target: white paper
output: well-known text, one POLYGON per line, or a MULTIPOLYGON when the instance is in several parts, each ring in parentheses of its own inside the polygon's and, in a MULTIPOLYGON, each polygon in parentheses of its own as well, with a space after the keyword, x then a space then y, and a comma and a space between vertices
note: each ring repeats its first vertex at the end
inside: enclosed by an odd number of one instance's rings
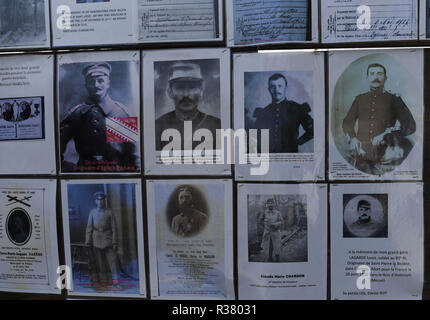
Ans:
POLYGON ((231 180, 148 180, 147 185, 148 213, 148 234, 150 263, 151 289, 151 299, 234 299, 233 274, 232 185, 231 180), (188 218, 183 212, 179 205, 185 197, 192 202, 192 219, 187 221, 183 220, 188 218))
POLYGON ((261 45, 271 43, 298 42, 318 42, 318 0, 305 0, 293 1, 289 0, 275 1, 265 1, 233 0, 226 3, 227 9, 227 25, 228 39, 227 43, 229 47, 236 46, 261 45))
POLYGON ((134 30, 134 25, 137 18, 137 2, 129 0, 110 0, 106 2, 101 2, 93 3, 84 1, 68 0, 51 0, 51 13, 53 40, 53 47, 76 46, 90 46, 120 44, 134 43, 136 38, 136 34, 134 30))
POLYGON ((0 205, 1 209, 0 220, 0 291, 15 292, 61 294, 61 289, 57 287, 57 268, 59 267, 56 224, 56 180, 0 180, 0 205))
MULTIPOLYGON (((194 49, 151 51, 142 51, 143 69, 144 136, 145 152, 145 175, 230 175, 232 162, 214 150, 221 150, 217 144, 217 129, 230 129, 230 49, 194 49), (185 63, 192 66, 203 80, 199 92, 200 98, 196 100, 198 117, 188 122, 189 126, 175 115, 176 110, 175 101, 169 95, 169 75, 176 65, 185 63), (196 150, 200 146, 199 142, 205 140, 195 134, 200 129, 207 129, 211 131, 212 142, 208 151, 196 150), (170 138, 171 143, 162 142, 162 135, 168 129, 176 129, 180 137, 174 139, 170 138), (176 141, 180 142, 178 148, 170 147, 176 141), (161 157, 163 149, 167 154, 166 158, 161 157), (186 132, 190 132, 189 137, 186 132)), ((195 99, 194 95, 187 98, 195 99)), ((228 150, 224 150, 226 155, 228 150)))
MULTIPOLYGON (((283 53, 237 54, 233 55, 234 89, 234 125, 236 133, 243 129, 257 129, 262 134, 263 129, 275 130, 277 123, 284 130, 292 133, 280 135, 288 138, 297 135, 292 141, 275 143, 272 138, 275 136, 269 133, 269 153, 264 152, 255 154, 258 150, 258 144, 264 145, 260 137, 256 143, 250 132, 247 138, 249 142, 247 161, 240 159, 239 139, 236 139, 236 157, 235 176, 237 180, 257 181, 262 180, 280 181, 295 180, 324 180, 325 147, 324 76, 324 55, 318 52, 314 53, 302 53, 283 53), (268 88, 269 78, 281 74, 287 81, 286 93, 282 91, 288 102, 288 106, 283 105, 280 109, 279 123, 274 118, 271 124, 258 125, 257 112, 266 114, 271 120, 274 113, 272 104, 273 98, 268 88), (305 126, 309 132, 313 132, 313 137, 301 145, 299 141, 301 137, 305 137, 305 126), (310 117, 313 123, 305 125, 304 121, 310 117), (259 173, 253 173, 254 169, 259 169, 259 173), (292 113, 288 110, 297 110, 292 113), (306 112, 309 107, 311 112, 306 112), (272 150, 272 146, 277 147, 272 150)), ((279 75, 276 81, 285 83, 279 75)))
POLYGON ((15 56, 0 56, 0 144, 2 152, 0 154, 0 174, 55 174, 56 170, 55 153, 54 124, 53 77, 54 61, 54 55, 19 55, 15 56), (37 154, 37 159, 33 156, 37 154))
POLYGON ((332 185, 330 198, 331 208, 331 299, 400 299, 404 300, 413 299, 421 299, 424 279, 424 232, 423 209, 423 183, 393 183, 389 184, 348 184, 332 185), (364 266, 360 272, 356 271, 360 266, 364 266))
POLYGON ((183 0, 179 1, 175 0, 163 0, 157 1, 137 0, 139 7, 139 41, 144 42, 177 41, 197 41, 201 40, 210 41, 222 39, 222 24, 223 2, 219 0, 205 1, 207 0, 183 0))
POLYGON ((50 30, 49 4, 49 0, 38 0, 30 2, 26 0, 17 0, 13 1, 7 0, 0 0, 0 49, 37 48, 49 48, 51 43, 50 30))
POLYGON ((424 99, 423 94, 423 49, 393 49, 379 50, 329 52, 330 131, 329 150, 329 179, 345 180, 357 179, 364 180, 422 180, 424 99), (368 67, 376 64, 380 65, 373 68, 372 72, 380 72, 382 77, 379 81, 367 76, 368 67), (359 150, 353 148, 352 136, 356 134, 361 146, 359 150), (385 84, 383 77, 384 73, 383 68, 387 69, 385 84), (372 86, 380 88, 373 92, 372 86), (371 82, 381 81, 378 85, 371 82), (357 116, 354 110, 359 110, 357 116))
POLYGON ((322 18, 322 43, 339 42, 354 42, 398 40, 417 40, 418 30, 418 7, 417 0, 369 0, 365 1, 353 0, 326 0, 322 2, 321 12, 322 18))
POLYGON ((64 244, 66 264, 71 270, 71 285, 68 291, 68 295, 138 298, 146 298, 146 285, 144 251, 144 236, 142 216, 141 181, 136 179, 124 179, 120 180, 63 180, 61 185, 62 193, 64 244), (96 193, 103 193, 107 199, 100 210, 104 213, 99 221, 95 212, 97 207, 96 193), (110 217, 107 213, 111 213, 110 217))
POLYGON ((258 299, 271 300, 307 300, 326 299, 327 259, 327 186, 320 184, 283 185, 279 184, 238 184, 238 255, 239 299, 252 300, 258 299), (272 243, 273 251, 269 250, 272 243))
MULTIPOLYGON (((60 161, 60 173, 140 173, 140 168, 140 70, 140 51, 110 51, 108 52, 94 52, 76 53, 57 55, 57 74, 58 122, 60 161), (107 72, 107 68, 111 68, 109 80, 104 82, 105 96, 99 102, 89 96, 91 91, 86 85, 87 74, 84 72, 87 67, 102 64, 102 72, 107 72)), ((93 86, 97 91, 100 86, 93 86)))

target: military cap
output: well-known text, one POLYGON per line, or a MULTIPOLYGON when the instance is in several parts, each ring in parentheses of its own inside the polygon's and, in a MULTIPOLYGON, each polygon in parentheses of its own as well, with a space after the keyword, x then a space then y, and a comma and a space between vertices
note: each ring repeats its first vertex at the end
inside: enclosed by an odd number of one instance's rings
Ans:
POLYGON ((86 79, 88 77, 102 76, 106 76, 110 77, 110 74, 112 70, 111 64, 104 62, 102 63, 95 63, 89 64, 83 69, 82 73, 86 79))
POLYGON ((103 192, 98 192, 94 193, 94 198, 100 200, 104 200, 106 198, 106 194, 103 192))
POLYGON ((192 63, 179 62, 174 64, 170 67, 169 74, 169 81, 185 80, 194 81, 200 81, 203 79, 200 67, 198 64, 192 63))
POLYGON ((186 192, 192 194, 192 192, 190 188, 186 186, 182 187, 180 187, 178 191, 178 195, 179 194, 183 192, 186 192))
POLYGON ((361 200, 358 202, 357 209, 361 207, 366 209, 370 209, 370 203, 366 200, 361 200))

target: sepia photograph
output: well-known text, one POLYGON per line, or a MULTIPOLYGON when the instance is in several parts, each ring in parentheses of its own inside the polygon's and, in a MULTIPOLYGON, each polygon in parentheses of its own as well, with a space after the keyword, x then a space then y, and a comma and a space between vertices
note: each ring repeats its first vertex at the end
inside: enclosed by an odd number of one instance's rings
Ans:
MULTIPOLYGON (((59 102, 61 171, 65 173, 88 172, 140 172, 139 105, 138 76, 139 60, 131 60, 119 61, 108 61, 74 62, 70 63, 60 62, 58 69, 58 96, 59 102)), ((67 59, 66 54, 61 57, 67 59)))
POLYGON ((249 253, 249 262, 305 262, 308 260, 307 239, 307 216, 306 195, 248 195, 248 231, 249 253))
POLYGON ((344 207, 343 220, 344 220, 343 235, 344 238, 388 238, 388 194, 359 194, 343 194, 344 207))
POLYGON ((81 184, 77 181, 73 183, 63 182, 67 206, 63 214, 67 220, 65 226, 69 243, 65 240, 66 252, 69 258, 72 270, 73 282, 73 292, 77 294, 106 295, 130 295, 139 296, 142 290, 141 285, 141 268, 140 264, 144 263, 141 257, 140 240, 142 236, 137 234, 143 232, 141 226, 140 209, 137 204, 139 200, 138 189, 133 181, 113 183, 97 183, 97 182, 81 184))
MULTIPOLYGON (((375 53, 371 52, 359 51, 348 57, 341 53, 336 53, 337 59, 330 57, 330 64, 335 66, 329 69, 336 68, 339 77, 330 76, 332 92, 331 101, 331 134, 336 150, 339 152, 331 155, 331 164, 341 161, 339 156, 354 169, 362 173, 361 177, 378 178, 392 176, 399 166, 406 176, 419 176, 422 166, 419 155, 422 151, 422 123, 423 103, 422 52, 417 50, 411 53, 406 50, 388 50, 375 53), (338 60, 346 67, 341 69, 338 60)), ((343 172, 330 170, 335 174, 343 172)))
POLYGON ((0 47, 42 47, 49 46, 49 24, 47 20, 49 9, 47 0, 0 0, 0 47))

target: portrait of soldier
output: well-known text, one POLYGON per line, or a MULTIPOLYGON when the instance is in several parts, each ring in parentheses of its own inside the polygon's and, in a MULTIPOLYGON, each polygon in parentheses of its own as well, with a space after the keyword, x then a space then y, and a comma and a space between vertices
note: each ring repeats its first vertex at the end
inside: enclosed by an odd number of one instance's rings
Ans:
POLYGON ((171 224, 171 229, 173 233, 179 236, 184 237, 194 236, 202 231, 206 225, 208 221, 208 215, 196 209, 194 205, 193 194, 191 189, 187 187, 184 187, 179 190, 178 195, 178 208, 180 212, 173 217, 171 224))
POLYGON ((265 210, 262 214, 263 219, 264 227, 261 246, 264 251, 266 257, 265 261, 270 262, 280 262, 281 236, 281 227, 283 224, 283 220, 282 215, 279 210, 275 209, 275 203, 274 199, 270 198, 266 202, 266 206, 265 210))
POLYGON ((85 87, 88 94, 85 101, 69 109, 60 125, 60 146, 62 165, 63 171, 73 171, 73 164, 64 157, 69 141, 73 139, 76 151, 79 156, 78 166, 84 166, 89 164, 94 165, 94 162, 107 161, 112 162, 119 166, 124 166, 138 168, 136 150, 136 145, 132 142, 107 142, 106 135, 106 119, 113 117, 134 117, 129 108, 119 102, 112 99, 109 94, 111 83, 111 79, 112 65, 106 62, 92 63, 85 66, 82 72, 85 82, 85 87))
POLYGON ((118 254, 118 233, 116 220, 112 210, 106 208, 106 195, 102 192, 96 192, 94 195, 95 207, 90 211, 86 231, 85 244, 90 247, 91 259, 92 264, 90 268, 95 276, 96 274, 94 281, 100 282, 101 284, 117 286, 119 285, 119 262, 117 254, 118 254))
MULTIPOLYGON (((190 62, 175 62, 169 67, 168 74, 167 95, 174 104, 175 110, 167 113, 156 119, 155 126, 156 150, 161 151, 165 145, 169 143, 168 141, 161 141, 163 131, 167 129, 175 129, 180 132, 182 139, 182 146, 184 143, 184 139, 190 139, 187 137, 184 138, 184 121, 192 121, 192 133, 200 129, 207 129, 212 133, 213 141, 216 139, 216 130, 221 128, 221 123, 220 119, 211 115, 202 112, 199 108, 203 101, 204 95, 206 88, 200 64, 190 62)), ((201 142, 193 142, 193 148, 200 143, 201 142)))
MULTIPOLYGON (((310 115, 311 109, 308 103, 300 104, 287 98, 288 81, 284 75, 280 73, 275 73, 270 76, 268 80, 268 90, 272 100, 270 104, 262 108, 255 108, 253 116, 256 120, 249 128, 261 130, 264 129, 269 129, 269 153, 295 153, 299 152, 299 146, 313 139, 314 133, 313 124, 313 120, 310 115), (300 137, 300 127, 305 131, 300 137)), ((260 143, 261 139, 258 139, 258 151, 261 152, 261 147, 260 143)))
POLYGON ((31 230, 30 222, 28 218, 24 212, 20 210, 15 210, 10 216, 8 224, 8 234, 11 239, 14 243, 18 245, 22 245, 26 243, 29 237, 31 230))
POLYGON ((359 237, 365 237, 369 236, 373 234, 380 228, 380 224, 376 222, 372 216, 372 209, 370 203, 366 200, 360 200, 357 205, 357 213, 356 220, 351 224, 349 228, 351 232, 355 235, 359 237))
POLYGON ((411 150, 413 146, 410 140, 405 138, 416 131, 416 123, 410 111, 400 96, 390 93, 385 90, 385 84, 388 77, 386 68, 382 64, 376 63, 368 64, 366 78, 370 88, 368 92, 356 96, 346 116, 343 120, 342 127, 344 132, 347 136, 349 143, 349 147, 354 166, 361 171, 371 174, 377 175, 390 171, 404 160, 411 150))

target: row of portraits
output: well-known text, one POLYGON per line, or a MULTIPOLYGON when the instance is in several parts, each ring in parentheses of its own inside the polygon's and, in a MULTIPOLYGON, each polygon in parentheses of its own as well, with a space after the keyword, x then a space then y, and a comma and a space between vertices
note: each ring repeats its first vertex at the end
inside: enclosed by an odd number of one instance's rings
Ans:
MULTIPOLYGON (((324 52, 233 54, 233 130, 230 117, 230 53, 228 49, 144 51, 131 51, 63 54, 57 56, 57 90, 58 118, 54 121, 53 80, 54 55, 11 56, 0 58, 0 141, 4 151, 1 156, 0 172, 4 174, 55 174, 55 155, 54 122, 57 127, 60 156, 60 172, 64 174, 87 173, 141 173, 141 154, 143 152, 145 175, 206 175, 231 175, 231 164, 236 164, 236 179, 244 180, 325 180, 325 79, 324 52), (143 123, 143 148, 141 152, 141 127, 143 123), (143 122, 141 115, 141 100, 143 104, 143 122), (140 79, 141 70, 143 75, 142 87, 140 79)), ((421 180, 422 171, 424 98, 423 93, 423 49, 400 49, 396 50, 328 52, 329 96, 329 177, 335 179, 350 179, 421 180)))
POLYGON ((167 42, 222 42, 225 38, 229 47, 293 42, 298 43, 310 42, 317 43, 320 37, 322 43, 384 41, 395 40, 399 41, 425 39, 429 39, 429 0, 350 0, 346 6, 343 1, 335 0, 280 0, 275 7, 271 2, 261 2, 238 0, 229 1, 215 0, 160 1, 134 0, 125 1, 119 0, 98 1, 82 0, 0 0, 0 47, 5 49, 18 48, 46 48, 51 46, 50 33, 52 33, 52 47, 74 47, 167 42), (223 17, 224 5, 226 14, 226 31, 223 30, 224 21, 223 17))
MULTIPOLYGON (((207 298, 234 299, 233 278, 233 235, 232 180, 148 180, 146 184, 146 206, 142 204, 141 180, 131 179, 116 180, 65 180, 61 181, 62 217, 66 263, 64 288, 56 280, 58 263, 55 209, 55 180, 13 181, 3 180, 0 184, 0 225, 5 232, 0 238, 0 246, 2 250, 0 290, 5 291, 58 293, 67 288, 69 295, 146 298, 146 283, 145 260, 149 261, 149 273, 151 281, 151 299, 170 298, 192 299, 198 296, 207 298), (144 238, 148 239, 149 259, 144 258, 144 238), (24 252, 33 253, 28 258, 24 252), (145 229, 143 219, 148 221, 145 229)), ((327 233, 327 184, 238 184, 237 194, 239 287, 239 297, 245 299, 326 299, 327 233), (260 275, 305 273, 306 279, 297 279, 301 285, 285 287, 260 275), (273 292, 263 288, 270 284, 278 289, 273 292)), ((369 242, 373 251, 392 250, 408 251, 405 260, 414 273, 413 279, 406 280, 411 291, 402 292, 400 284, 394 290, 387 284, 389 295, 404 294, 420 294, 419 285, 411 287, 410 282, 419 281, 423 239, 422 183, 396 183, 392 184, 361 184, 333 185, 330 193, 332 252, 337 258, 332 263, 333 268, 342 268, 342 259, 348 260, 351 250, 369 250, 369 242), (413 209, 405 225, 405 208, 413 209), (406 231, 410 237, 401 237, 406 231)), ((344 286, 345 281, 340 281, 332 288, 335 298, 341 298, 338 288, 344 286)), ((393 275, 391 281, 401 283, 405 277, 397 278, 393 275)))

